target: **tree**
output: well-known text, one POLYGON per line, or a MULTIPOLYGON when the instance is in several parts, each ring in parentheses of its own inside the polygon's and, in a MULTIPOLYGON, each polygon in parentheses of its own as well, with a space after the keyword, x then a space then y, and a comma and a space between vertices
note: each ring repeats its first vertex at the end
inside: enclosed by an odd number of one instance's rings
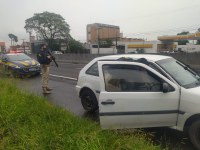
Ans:
POLYGON ((84 48, 82 43, 78 41, 74 40, 76 39, 71 39, 69 42, 69 48, 71 53, 83 53, 84 52, 84 48))
POLYGON ((25 20, 25 28, 27 32, 34 31, 35 31, 38 36, 39 34, 41 38, 47 42, 50 48, 52 48, 53 44, 53 43, 55 40, 56 39, 62 39, 69 40, 70 37, 69 32, 70 31, 69 26, 65 20, 62 16, 58 14, 52 13, 45 11, 47 12, 33 14, 35 15, 34 16, 25 20))
POLYGON ((100 48, 110 48, 113 44, 112 40, 108 39, 104 41, 99 41, 99 44, 100 48))
POLYGON ((11 40, 11 46, 12 46, 13 34, 8 34, 8 35, 11 40))
POLYGON ((18 42, 18 37, 13 34, 9 33, 11 34, 8 34, 8 35, 11 40, 11 46, 15 45, 14 44, 14 42, 18 42))
MULTIPOLYGON (((178 43, 178 45, 185 45, 190 42, 187 40, 179 40, 178 43)), ((179 35, 185 35, 189 34, 189 31, 183 31, 183 32, 176 34, 179 35)))
POLYGON ((18 37, 16 36, 14 36, 14 42, 18 43, 16 42, 18 42, 18 37))
POLYGON ((197 40, 197 43, 195 44, 200 45, 200 40, 197 40))

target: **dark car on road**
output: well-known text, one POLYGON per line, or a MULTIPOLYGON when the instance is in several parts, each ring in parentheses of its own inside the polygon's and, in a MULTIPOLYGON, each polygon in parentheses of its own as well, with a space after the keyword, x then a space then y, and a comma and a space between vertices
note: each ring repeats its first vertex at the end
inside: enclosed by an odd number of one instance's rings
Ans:
POLYGON ((40 74, 41 69, 40 68, 40 64, 35 60, 26 55, 27 54, 21 53, 10 53, 6 54, 2 54, 0 57, 0 68, 2 72, 12 76, 21 77, 23 77, 29 75, 35 75, 40 74))

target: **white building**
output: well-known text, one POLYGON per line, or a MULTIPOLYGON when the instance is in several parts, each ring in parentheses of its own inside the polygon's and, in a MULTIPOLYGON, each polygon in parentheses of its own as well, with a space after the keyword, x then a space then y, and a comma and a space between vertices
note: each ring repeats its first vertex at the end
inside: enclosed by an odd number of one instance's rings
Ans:
POLYGON ((177 45, 177 50, 179 51, 188 52, 186 53, 200 52, 200 45, 195 45, 191 43, 187 43, 186 45, 177 45))

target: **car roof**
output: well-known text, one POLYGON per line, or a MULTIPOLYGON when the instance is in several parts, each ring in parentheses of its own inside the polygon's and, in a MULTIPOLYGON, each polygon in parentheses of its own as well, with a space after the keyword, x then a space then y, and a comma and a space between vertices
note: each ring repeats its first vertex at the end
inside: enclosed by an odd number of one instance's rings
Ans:
POLYGON ((123 54, 121 55, 111 55, 99 57, 98 60, 107 59, 113 59, 126 58, 137 59, 144 58, 148 60, 149 61, 155 61, 153 62, 169 58, 173 58, 172 57, 163 55, 149 54, 123 54))

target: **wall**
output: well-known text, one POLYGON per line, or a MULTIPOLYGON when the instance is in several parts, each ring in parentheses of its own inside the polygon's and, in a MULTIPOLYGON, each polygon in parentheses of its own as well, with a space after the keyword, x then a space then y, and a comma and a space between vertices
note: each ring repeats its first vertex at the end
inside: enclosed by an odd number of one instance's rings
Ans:
MULTIPOLYGON (((99 48, 99 54, 117 54, 117 50, 114 48, 99 48)), ((98 48, 91 48, 90 50, 90 54, 98 54, 98 48)))
MULTIPOLYGON (((97 57, 104 56, 106 56, 102 54, 96 55, 98 54, 92 54, 64 54, 62 55, 53 55, 55 56, 57 61, 59 62, 63 62, 78 63, 87 63, 93 59, 97 57)), ((192 67, 200 72, 200 53, 167 53, 162 55, 166 55, 174 57, 174 58, 183 62, 192 66, 192 67)), ((34 58, 36 58, 36 56, 32 54, 33 55, 28 55, 34 58)))
POLYGON ((196 52, 200 52, 200 45, 186 44, 188 45, 177 45, 177 50, 180 49, 185 52, 191 53, 196 52))

